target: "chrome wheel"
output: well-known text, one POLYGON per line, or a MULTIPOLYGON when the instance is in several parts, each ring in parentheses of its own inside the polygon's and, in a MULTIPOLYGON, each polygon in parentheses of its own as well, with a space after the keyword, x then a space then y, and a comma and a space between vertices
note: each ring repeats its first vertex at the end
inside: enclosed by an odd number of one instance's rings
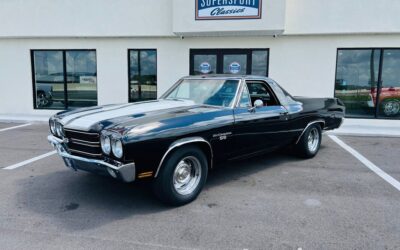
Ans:
POLYGON ((388 116, 392 116, 398 114, 400 110, 400 102, 398 101, 393 100, 391 101, 385 102, 383 109, 385 115, 388 116))
POLYGON ((200 181, 201 175, 201 166, 200 162, 196 157, 192 156, 185 157, 176 165, 173 176, 173 184, 175 191, 181 195, 187 195, 192 193, 197 187, 200 181))
POLYGON ((308 143, 307 141, 308 148, 311 153, 314 153, 317 149, 319 144, 320 136, 319 132, 317 128, 313 127, 310 131, 308 137, 308 143))

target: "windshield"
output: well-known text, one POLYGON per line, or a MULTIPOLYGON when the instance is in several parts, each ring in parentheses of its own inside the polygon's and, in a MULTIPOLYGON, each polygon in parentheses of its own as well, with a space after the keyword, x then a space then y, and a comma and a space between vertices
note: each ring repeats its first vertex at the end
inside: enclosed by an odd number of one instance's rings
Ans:
POLYGON ((227 107, 231 106, 234 100, 238 86, 239 86, 239 80, 233 79, 225 80, 227 79, 184 79, 168 93, 164 98, 167 99, 178 99, 191 100, 198 104, 205 104, 210 105, 227 107))

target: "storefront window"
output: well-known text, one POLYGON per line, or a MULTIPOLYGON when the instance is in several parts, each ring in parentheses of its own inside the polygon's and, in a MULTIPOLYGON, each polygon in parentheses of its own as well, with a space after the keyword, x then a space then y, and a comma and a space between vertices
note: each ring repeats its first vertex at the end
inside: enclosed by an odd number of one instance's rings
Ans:
POLYGON ((381 49, 375 48, 373 49, 339 49, 337 56, 337 67, 335 83, 335 97, 339 98, 345 103, 346 109, 346 115, 349 117, 359 117, 372 118, 379 117, 393 119, 398 119, 400 116, 400 49, 381 49))
POLYGON ((69 107, 77 107, 92 106, 97 105, 97 89, 96 82, 97 84, 96 69, 96 53, 93 51, 67 51, 66 54, 67 87, 67 94, 68 98, 67 102, 69 107))
POLYGON ((227 54, 223 56, 223 73, 226 74, 246 74, 247 70, 247 55, 245 54, 227 54))
POLYGON ((251 74, 253 75, 266 76, 268 75, 268 51, 266 50, 254 50, 252 53, 252 70, 251 74))
POLYGON ((157 54, 156 50, 144 50, 129 50, 129 101, 133 102, 151 100, 157 99, 157 54))
POLYGON ((400 118, 400 49, 384 49, 383 53, 382 72, 381 89, 379 96, 380 107, 377 114, 381 117, 388 117, 398 119, 400 118))
POLYGON ((359 117, 373 117, 375 113, 374 105, 372 103, 372 95, 377 86, 380 55, 380 50, 364 49, 359 50, 339 50, 338 52, 335 92, 335 96, 341 99, 346 104, 346 112, 348 116, 359 117))
POLYGON ((218 71, 216 70, 217 64, 217 56, 215 55, 209 55, 205 54, 205 55, 200 54, 196 54, 195 56, 194 54, 194 73, 195 75, 204 74, 214 74, 218 71))
POLYGON ((237 74, 241 75, 246 74, 251 75, 249 74, 264 76, 268 76, 268 71, 269 49, 190 49, 190 75, 213 74, 237 74))
POLYGON ((77 107, 97 106, 97 82, 96 55, 96 51, 78 50, 72 50, 68 51, 58 50, 52 50, 46 51, 42 50, 32 51, 34 87, 34 108, 39 109, 65 109, 77 107))

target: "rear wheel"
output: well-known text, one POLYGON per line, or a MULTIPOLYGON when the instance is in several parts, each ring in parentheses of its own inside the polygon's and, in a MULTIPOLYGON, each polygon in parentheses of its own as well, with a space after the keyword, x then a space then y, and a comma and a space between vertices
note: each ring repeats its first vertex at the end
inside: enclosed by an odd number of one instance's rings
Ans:
POLYGON ((172 152, 170 156, 166 160, 161 167, 159 174, 154 183, 154 192, 159 199, 168 204, 177 206, 186 204, 196 199, 205 184, 208 172, 208 165, 206 156, 197 146, 185 146, 172 152))
POLYGON ((320 147, 322 137, 321 132, 321 126, 318 124, 314 124, 310 126, 309 126, 303 134, 299 141, 295 146, 295 153, 299 156, 303 158, 311 158, 315 156, 318 152, 320 147))
POLYGON ((398 114, 399 114, 400 110, 400 103, 398 100, 392 99, 387 100, 383 101, 381 106, 384 114, 389 117, 394 116, 398 114))

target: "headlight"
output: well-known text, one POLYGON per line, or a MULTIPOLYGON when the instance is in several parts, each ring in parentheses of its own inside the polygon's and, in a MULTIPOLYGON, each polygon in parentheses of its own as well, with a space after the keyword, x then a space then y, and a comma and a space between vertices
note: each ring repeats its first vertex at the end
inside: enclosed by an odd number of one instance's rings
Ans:
POLYGON ((55 135, 56 134, 55 121, 51 119, 49 122, 50 130, 53 135, 55 135))
POLYGON ((63 137, 64 135, 62 125, 60 123, 56 123, 55 125, 56 135, 59 137, 63 137))
POLYGON ((111 142, 110 137, 106 136, 101 136, 101 146, 102 150, 105 154, 109 155, 111 151, 111 142))
POLYGON ((114 140, 112 146, 112 151, 115 157, 116 156, 117 158, 121 158, 123 155, 123 149, 122 142, 119 140, 114 140))

